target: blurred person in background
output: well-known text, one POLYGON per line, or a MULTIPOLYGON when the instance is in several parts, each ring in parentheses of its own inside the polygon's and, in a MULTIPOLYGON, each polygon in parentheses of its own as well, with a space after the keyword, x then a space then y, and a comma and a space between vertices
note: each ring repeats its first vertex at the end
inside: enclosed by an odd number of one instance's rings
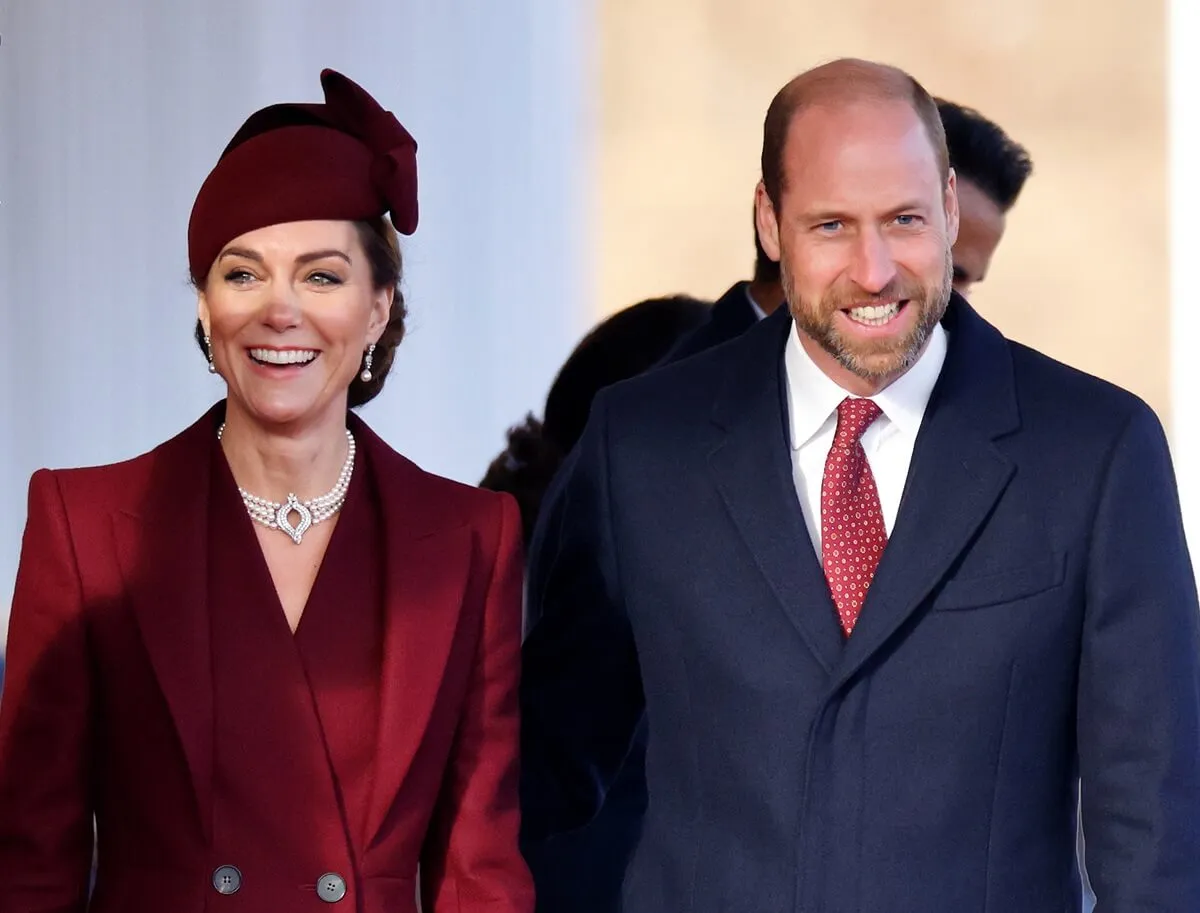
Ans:
POLYGON ((526 544, 532 535, 542 497, 549 487, 551 480, 583 431, 593 398, 598 390, 654 367, 671 347, 698 327, 707 326, 713 304, 683 295, 646 299, 613 314, 589 331, 567 358, 550 387, 541 420, 530 414, 522 424, 509 430, 506 449, 491 462, 480 485, 486 489, 510 493, 519 505, 526 544))
POLYGON ((435 477, 392 450, 351 411, 380 394, 405 328, 398 231, 410 235, 417 226, 416 144, 401 124, 353 81, 323 71, 324 104, 276 104, 252 114, 230 142, 195 199, 188 230, 189 269, 198 293, 198 337, 210 371, 223 380, 227 396, 191 427, 147 454, 107 467, 35 472, 11 615, 7 689, 0 716, 0 913, 132 913, 313 910, 331 905, 364 913, 415 911, 419 891, 424 913, 531 913, 532 883, 518 846, 518 683, 523 551, 519 514, 512 499, 435 477), (87 896, 94 842, 98 851, 94 894, 87 896))
POLYGON ((665 358, 664 363, 678 360, 734 338, 777 309, 785 301, 781 283, 779 265, 766 254, 759 240, 757 230, 752 225, 756 254, 752 279, 739 281, 732 286, 714 303, 709 320, 679 342, 665 358))
MULTIPOLYGON (((706 323, 712 305, 685 295, 645 300, 612 315, 587 334, 566 360, 549 390, 541 422, 532 416, 508 433, 508 448, 493 461, 481 486, 513 495, 520 506, 526 539, 531 538, 540 504, 555 475, 583 431, 594 396, 600 389, 653 368, 683 335, 706 323)), ((606 794, 604 804, 595 819, 577 831, 523 846, 537 886, 537 913, 617 913, 620 909, 619 890, 628 861, 638 841, 646 800, 643 731, 635 737, 623 768, 606 794)))
POLYGON ((944 128, 951 167, 955 170, 960 213, 960 229, 953 248, 954 266, 954 289, 967 298, 972 287, 986 278, 992 259, 1005 231, 1007 215, 1016 203, 1032 170, 1032 161, 1027 150, 1008 136, 1003 129, 974 109, 942 99, 936 99, 944 128))

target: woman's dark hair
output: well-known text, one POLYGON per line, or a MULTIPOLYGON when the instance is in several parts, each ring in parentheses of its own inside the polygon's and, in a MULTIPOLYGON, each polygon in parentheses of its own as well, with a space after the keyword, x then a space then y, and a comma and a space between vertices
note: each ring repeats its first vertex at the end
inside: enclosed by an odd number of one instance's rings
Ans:
POLYGON ((524 423, 509 430, 507 449, 494 459, 479 487, 509 493, 516 498, 520 510, 525 541, 528 546, 543 496, 562 462, 581 436, 595 395, 601 388, 642 373, 657 365, 682 337, 708 320, 711 304, 683 295, 645 300, 620 311, 599 324, 579 343, 563 365, 549 391, 542 421, 529 414, 524 423))
MULTIPOLYGON (((401 288, 402 272, 402 259, 397 235, 385 217, 354 223, 371 269, 373 286, 376 290, 393 289, 393 297, 388 322, 376 345, 371 369, 372 379, 365 383, 357 374, 349 386, 348 407, 355 408, 363 405, 378 395, 391 368, 397 348, 404 336, 407 310, 401 288)), ((197 319, 194 335, 201 352, 207 357, 202 324, 197 319)), ((194 288, 203 289, 205 277, 191 276, 194 288)))

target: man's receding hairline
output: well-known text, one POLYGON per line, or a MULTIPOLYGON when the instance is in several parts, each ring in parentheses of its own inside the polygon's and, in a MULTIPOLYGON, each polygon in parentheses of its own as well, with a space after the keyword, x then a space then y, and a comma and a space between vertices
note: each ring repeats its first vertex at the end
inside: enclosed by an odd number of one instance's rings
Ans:
POLYGON ((796 121, 807 110, 820 107, 834 109, 864 104, 901 105, 916 114, 931 142, 943 179, 949 179, 950 167, 945 147, 943 126, 934 99, 917 79, 900 67, 856 58, 844 58, 819 65, 792 78, 773 98, 764 121, 763 142, 761 157, 762 181, 773 204, 778 205, 786 185, 785 152, 796 121))
POLYGON ((794 77, 783 90, 791 105, 797 107, 832 103, 844 103, 856 100, 892 100, 911 103, 913 88, 912 76, 893 66, 855 59, 845 59, 824 64, 794 77))

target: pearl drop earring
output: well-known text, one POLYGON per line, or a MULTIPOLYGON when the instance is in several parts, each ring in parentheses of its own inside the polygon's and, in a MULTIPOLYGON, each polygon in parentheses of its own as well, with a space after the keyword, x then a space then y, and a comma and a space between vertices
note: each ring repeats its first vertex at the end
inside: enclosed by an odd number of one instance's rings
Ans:
POLYGON ((372 381, 373 375, 371 370, 373 361, 373 354, 377 344, 371 343, 364 354, 364 367, 360 374, 360 379, 365 383, 372 381))
POLYGON ((210 336, 204 335, 204 341, 208 364, 208 371, 212 374, 216 374, 217 370, 214 363, 210 336))

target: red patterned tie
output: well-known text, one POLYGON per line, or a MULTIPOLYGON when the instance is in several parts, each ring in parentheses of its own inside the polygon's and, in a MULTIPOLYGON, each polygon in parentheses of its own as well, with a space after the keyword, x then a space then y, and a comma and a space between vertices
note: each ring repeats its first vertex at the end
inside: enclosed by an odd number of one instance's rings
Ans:
POLYGON ((843 630, 847 636, 852 633, 887 540, 877 489, 861 443, 863 433, 882 411, 871 399, 847 398, 839 404, 835 437, 826 461, 821 490, 821 533, 824 570, 843 630))

